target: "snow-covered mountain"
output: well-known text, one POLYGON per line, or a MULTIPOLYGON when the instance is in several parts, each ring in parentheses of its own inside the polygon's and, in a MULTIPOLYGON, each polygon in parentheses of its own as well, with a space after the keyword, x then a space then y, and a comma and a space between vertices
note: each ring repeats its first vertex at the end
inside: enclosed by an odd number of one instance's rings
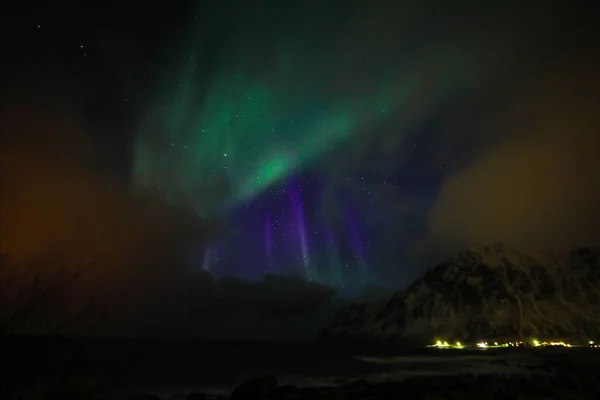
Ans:
POLYGON ((565 337, 583 339, 600 337, 600 248, 581 248, 560 254, 548 254, 527 252, 504 245, 478 247, 463 251, 454 258, 433 268, 404 291, 396 293, 387 300, 347 306, 338 313, 329 327, 322 332, 320 339, 379 342, 399 342, 407 340, 426 343, 435 338, 442 338, 469 341, 485 338, 565 337))

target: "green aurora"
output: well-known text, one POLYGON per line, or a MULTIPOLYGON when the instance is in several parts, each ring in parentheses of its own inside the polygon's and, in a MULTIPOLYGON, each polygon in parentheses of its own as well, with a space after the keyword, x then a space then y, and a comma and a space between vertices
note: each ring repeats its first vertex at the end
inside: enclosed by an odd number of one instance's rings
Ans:
MULTIPOLYGON (((370 58, 360 48, 354 53, 340 50, 330 25, 298 30, 296 25, 282 22, 270 30, 266 28, 257 32, 252 25, 238 30, 241 34, 231 35, 217 53, 207 50, 207 28, 197 27, 194 34, 184 40, 187 48, 174 64, 174 70, 157 91, 156 101, 141 127, 135 144, 133 172, 136 186, 152 190, 159 188, 170 202, 186 202, 202 215, 245 202, 294 173, 327 159, 332 152, 345 146, 359 146, 385 133, 368 128, 387 120, 402 121, 398 128, 438 106, 473 77, 477 65, 464 48, 437 43, 403 50, 402 55, 370 58), (350 73, 344 71, 348 63, 357 65, 350 73)), ((351 27, 335 27, 334 32, 345 32, 351 27)), ((390 48, 400 54, 400 47, 390 48)))

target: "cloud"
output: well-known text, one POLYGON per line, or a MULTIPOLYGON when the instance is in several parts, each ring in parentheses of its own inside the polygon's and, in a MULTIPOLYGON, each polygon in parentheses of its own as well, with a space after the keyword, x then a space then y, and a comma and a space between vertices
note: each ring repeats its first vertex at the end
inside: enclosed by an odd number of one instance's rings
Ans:
MULTIPOLYGON (((216 280, 206 273, 190 274, 175 268, 170 274, 163 274, 162 279, 152 279, 151 274, 140 274, 135 282, 129 281, 126 286, 109 288, 110 297, 100 296, 93 311, 98 313, 99 319, 94 315, 85 315, 85 319, 65 327, 60 333, 80 334, 89 332, 89 321, 94 322, 91 334, 100 336, 139 337, 195 338, 218 340, 302 340, 315 337, 343 301, 334 298, 334 291, 329 287, 295 278, 267 276, 258 282, 234 278, 224 278, 216 280), (126 296, 120 295, 122 289, 127 292, 126 296)), ((67 312, 65 307, 58 307, 45 314, 46 319, 61 321, 67 312)), ((37 333, 45 333, 46 325, 42 325, 36 318, 27 325, 38 327, 37 333)), ((177 265, 165 264, 172 267, 177 265)))
POLYGON ((534 67, 528 67, 526 74, 516 72, 510 81, 504 81, 502 90, 493 92, 494 100, 488 103, 494 104, 473 133, 481 137, 486 136, 493 145, 482 147, 472 163, 446 180, 434 205, 429 214, 429 225, 432 237, 436 242, 461 246, 481 243, 502 242, 545 248, 559 248, 600 243, 600 180, 597 175, 600 170, 600 120, 597 112, 599 81, 596 73, 597 65, 585 51, 577 54, 557 52, 534 67))
POLYGON ((134 307, 127 313, 119 314, 124 322, 108 325, 108 329, 114 329, 121 334, 140 336, 165 336, 241 340, 260 340, 303 339, 316 336, 319 330, 326 322, 334 306, 332 289, 319 284, 307 282, 301 279, 275 276, 265 276, 261 281, 251 281, 234 278, 225 278, 213 281, 208 275, 186 276, 187 284, 176 278, 167 284, 163 282, 156 286, 161 295, 155 296, 145 295, 143 302, 138 303, 140 307, 134 307), (151 312, 140 312, 146 310, 151 312))
POLYGON ((214 232, 215 226, 200 220, 190 211, 171 207, 154 198, 132 194, 128 189, 101 173, 102 158, 96 141, 78 115, 60 107, 24 102, 0 113, 0 178, 2 189, 0 193, 0 253, 8 254, 11 260, 29 260, 50 255, 61 257, 68 264, 86 265, 91 262, 102 264, 104 269, 126 264, 132 260, 151 259, 173 251, 184 242, 203 242, 214 232))

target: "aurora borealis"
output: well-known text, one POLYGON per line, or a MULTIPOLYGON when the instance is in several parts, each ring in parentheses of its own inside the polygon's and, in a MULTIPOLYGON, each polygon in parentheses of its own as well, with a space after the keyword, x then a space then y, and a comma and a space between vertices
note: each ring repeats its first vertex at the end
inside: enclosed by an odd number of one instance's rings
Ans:
POLYGON ((347 84, 337 80, 335 68, 340 68, 335 49, 319 43, 321 36, 326 36, 331 27, 312 27, 310 34, 275 29, 272 33, 282 38, 274 41, 271 57, 257 59, 251 49, 265 47, 261 37, 254 38, 252 26, 247 28, 217 55, 218 71, 211 75, 202 63, 216 62, 203 54, 201 38, 186 38, 190 48, 183 54, 173 82, 160 89, 161 95, 146 124, 141 126, 134 153, 134 175, 139 185, 161 188, 167 196, 175 196, 218 184, 223 190, 204 212, 200 204, 193 204, 199 213, 214 211, 216 203, 234 206, 253 197, 292 174, 310 167, 339 147, 378 134, 363 128, 391 119, 408 118, 418 100, 420 107, 433 107, 463 85, 474 63, 460 46, 452 50, 453 58, 441 53, 427 58, 432 65, 422 71, 422 54, 415 54, 416 59, 400 59, 389 65, 377 60, 361 59, 361 53, 344 62, 369 64, 368 70, 359 78, 368 80, 361 92, 353 93, 338 86, 347 84), (444 87, 427 88, 438 80, 444 87))
POLYGON ((369 211, 374 199, 356 200, 358 190, 371 194, 373 181, 384 182, 392 171, 370 171, 363 159, 352 165, 356 150, 377 143, 389 155, 415 142, 414 127, 461 90, 465 90, 488 59, 473 52, 474 40, 452 43, 432 39, 424 29, 406 21, 407 27, 397 26, 390 19, 383 28, 374 21, 362 22, 361 14, 322 3, 287 9, 275 7, 252 21, 223 6, 207 14, 200 9, 180 38, 182 44, 169 61, 170 69, 157 90, 146 120, 140 127, 134 144, 133 175, 136 186, 158 192, 173 203, 191 206, 200 216, 219 216, 230 219, 236 233, 214 244, 230 256, 216 255, 207 264, 215 274, 226 272, 251 276, 269 272, 299 272, 309 279, 321 279, 340 287, 346 279, 366 280, 374 275, 369 257, 369 242, 375 243, 367 214, 390 212, 380 205, 369 211), (358 40, 389 29, 389 46, 384 53, 373 52, 373 46, 359 41, 354 49, 346 43, 349 35, 358 40), (226 259, 233 256, 230 265, 237 264, 237 271, 228 270, 226 259), (229 24, 235 26, 233 33, 223 32, 229 24), (407 30, 417 41, 401 35, 407 30), (341 175, 336 170, 343 164, 346 171, 341 175), (214 44, 214 36, 220 36, 219 44, 214 44))
MULTIPOLYGON (((90 234, 90 248, 128 250, 127 242, 136 242, 136 248, 159 248, 155 239, 137 238, 144 232, 178 248, 188 272, 256 279, 265 273, 299 276, 342 289, 376 285, 405 286, 446 253, 483 242, 514 242, 541 247, 576 246, 595 234, 596 185, 594 175, 597 122, 591 108, 595 94, 594 61, 587 49, 593 38, 582 21, 574 31, 561 29, 582 16, 559 11, 561 5, 547 5, 544 14, 534 7, 492 2, 481 8, 445 6, 434 1, 347 3, 316 1, 280 5, 268 0, 250 3, 233 1, 185 3, 165 7, 165 15, 142 15, 131 9, 110 24, 101 10, 88 10, 75 20, 48 9, 46 17, 22 17, 23 45, 12 48, 14 63, 6 65, 5 84, 11 106, 23 99, 22 112, 7 111, 9 129, 1 136, 8 146, 17 145, 40 165, 49 163, 43 149, 51 145, 75 159, 74 166, 56 168, 75 174, 38 187, 60 187, 63 193, 74 192, 64 210, 65 232, 49 235, 47 247, 59 240, 68 248, 84 249, 79 227, 84 222, 98 231, 118 230, 121 235, 90 234), (134 218, 144 227, 122 228, 141 196, 148 194, 186 212, 180 214, 217 222, 220 229, 210 229, 210 243, 192 243, 176 224, 168 228, 151 214, 134 218), (99 199, 77 210, 79 199, 99 199), (97 175, 101 185, 80 182, 97 175), (35 139, 21 139, 31 130, 35 139)), ((43 220, 56 221, 63 215, 43 204, 32 206, 43 220)), ((19 209, 5 215, 20 215, 28 222, 32 213, 19 209)), ((23 235, 22 248, 33 242, 23 235)))

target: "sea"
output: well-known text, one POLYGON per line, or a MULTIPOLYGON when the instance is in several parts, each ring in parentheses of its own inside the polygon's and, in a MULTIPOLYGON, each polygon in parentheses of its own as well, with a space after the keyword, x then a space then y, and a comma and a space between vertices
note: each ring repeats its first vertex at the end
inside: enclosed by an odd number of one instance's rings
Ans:
POLYGON ((457 350, 392 346, 368 346, 333 344, 310 341, 300 342, 242 342, 187 340, 144 339, 28 337, 8 337, 0 339, 0 362, 9 373, 0 374, 0 386, 26 390, 43 390, 59 382, 79 380, 89 385, 103 385, 110 398, 125 399, 145 394, 151 394, 168 398, 196 392, 217 395, 227 395, 236 385, 253 378, 269 374, 276 375, 279 385, 312 386, 335 386, 361 379, 376 382, 402 379, 413 375, 502 373, 507 374, 527 373, 544 362, 534 350, 506 350, 502 349, 478 350, 457 350))

